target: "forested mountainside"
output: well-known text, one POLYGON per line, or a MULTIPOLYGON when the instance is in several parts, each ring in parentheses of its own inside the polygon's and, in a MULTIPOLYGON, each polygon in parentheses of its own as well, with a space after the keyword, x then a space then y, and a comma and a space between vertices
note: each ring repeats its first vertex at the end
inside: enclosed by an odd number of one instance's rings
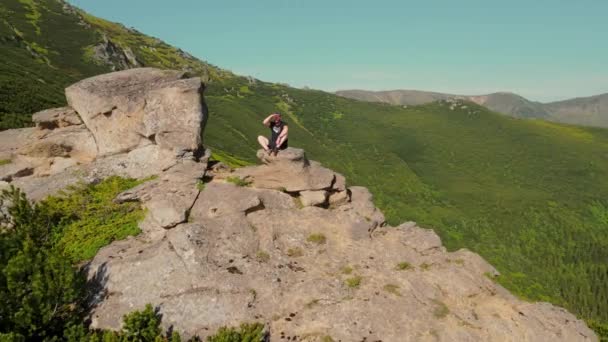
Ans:
POLYGON ((87 14, 59 0, 4 0, 0 5, 0 112, 2 129, 26 125, 33 111, 64 104, 63 88, 76 80, 99 73, 139 66, 185 69, 207 81, 206 99, 211 112, 204 143, 212 148, 217 158, 238 165, 255 162, 256 135, 267 133, 260 121, 272 111, 283 112, 290 126, 290 144, 306 149, 310 158, 342 173, 354 184, 367 186, 373 192, 376 204, 384 211, 391 223, 412 220, 436 230, 450 249, 466 247, 480 254, 499 269, 501 283, 524 298, 549 301, 566 307, 589 321, 608 322, 608 176, 608 130, 577 127, 541 121, 526 121, 503 116, 469 101, 443 101, 409 108, 351 100, 321 91, 298 89, 239 76, 199 60, 155 38, 87 14))
POLYGON ((583 97, 547 103, 543 103, 529 100, 519 95, 508 92, 501 92, 484 95, 457 95, 424 91, 410 90, 371 91, 361 90, 342 90, 335 93, 341 96, 364 101, 380 102, 398 105, 415 105, 426 104, 437 100, 458 99, 471 101, 484 106, 493 111, 519 118, 541 119, 563 123, 596 127, 608 127, 608 94, 603 94, 587 97, 583 97))

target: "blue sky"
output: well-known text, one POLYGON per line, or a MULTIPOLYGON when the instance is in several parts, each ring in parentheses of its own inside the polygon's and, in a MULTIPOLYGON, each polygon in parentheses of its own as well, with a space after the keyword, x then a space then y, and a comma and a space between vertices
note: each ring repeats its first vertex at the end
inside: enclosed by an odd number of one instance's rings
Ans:
POLYGON ((479 94, 497 91, 512 91, 534 100, 549 101, 608 92, 608 0, 429 0, 425 1, 395 0, 305 0, 247 0, 69 0, 74 4, 100 17, 119 22, 161 39, 217 66, 264 80, 328 90, 357 88, 374 90, 395 89, 414 89, 466 94, 479 94))

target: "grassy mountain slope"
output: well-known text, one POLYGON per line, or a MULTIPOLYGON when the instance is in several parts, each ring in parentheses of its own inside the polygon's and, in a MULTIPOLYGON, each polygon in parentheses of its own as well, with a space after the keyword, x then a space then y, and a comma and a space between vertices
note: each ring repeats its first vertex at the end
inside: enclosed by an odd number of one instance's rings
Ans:
POLYGON ((365 101, 380 102, 398 105, 418 105, 451 98, 468 100, 484 106, 494 111, 520 118, 538 118, 557 122, 580 125, 600 127, 608 127, 608 94, 599 95, 562 101, 547 103, 534 102, 516 94, 503 92, 476 96, 458 95, 411 90, 370 91, 360 90, 344 90, 335 92, 339 96, 365 101))
POLYGON ((255 162, 256 135, 267 133, 260 121, 269 113, 277 110, 284 113, 290 125, 290 144, 306 149, 309 156, 344 174, 351 183, 369 187, 392 224, 411 219, 437 230, 449 248, 467 247, 481 254, 503 273, 499 280, 511 290, 527 298, 548 300, 564 306, 588 319, 608 322, 608 153, 608 130, 583 128, 540 121, 525 121, 499 115, 471 102, 461 102, 457 105, 441 102, 406 108, 382 104, 356 101, 319 91, 296 89, 237 76, 198 60, 154 38, 83 13, 65 10, 59 0, 4 0, 0 5, 2 32, 0 36, 1 89, 0 112, 4 119, 6 113, 29 114, 36 109, 63 103, 62 88, 78 78, 117 68, 119 64, 105 63, 95 58, 94 47, 109 40, 118 50, 133 54, 140 65, 186 69, 203 76, 209 83, 206 95, 211 114, 204 140, 216 153, 235 162, 255 162), (31 103, 16 95, 22 92, 34 99, 31 103), (40 52, 39 56, 30 52, 35 46, 40 52), (12 84, 21 84, 19 89, 11 88, 12 84))

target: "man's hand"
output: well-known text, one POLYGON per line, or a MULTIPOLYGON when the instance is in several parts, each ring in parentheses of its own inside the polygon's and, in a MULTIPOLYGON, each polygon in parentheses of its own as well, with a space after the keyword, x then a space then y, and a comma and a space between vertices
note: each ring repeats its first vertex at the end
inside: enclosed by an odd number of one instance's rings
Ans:
POLYGON ((275 115, 276 114, 270 114, 268 117, 263 120, 263 124, 268 127, 269 127, 272 120, 274 119, 275 115))

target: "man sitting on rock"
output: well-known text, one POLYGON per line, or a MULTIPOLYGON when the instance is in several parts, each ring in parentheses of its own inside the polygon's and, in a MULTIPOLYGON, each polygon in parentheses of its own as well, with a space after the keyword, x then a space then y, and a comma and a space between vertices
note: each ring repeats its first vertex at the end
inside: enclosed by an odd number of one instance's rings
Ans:
POLYGON ((288 125, 281 118, 281 114, 277 113, 273 113, 263 120, 263 124, 268 127, 269 127, 271 131, 271 135, 269 139, 263 136, 258 136, 258 141, 265 151, 270 155, 274 154, 276 156, 279 150, 285 150, 288 146, 288 125))

